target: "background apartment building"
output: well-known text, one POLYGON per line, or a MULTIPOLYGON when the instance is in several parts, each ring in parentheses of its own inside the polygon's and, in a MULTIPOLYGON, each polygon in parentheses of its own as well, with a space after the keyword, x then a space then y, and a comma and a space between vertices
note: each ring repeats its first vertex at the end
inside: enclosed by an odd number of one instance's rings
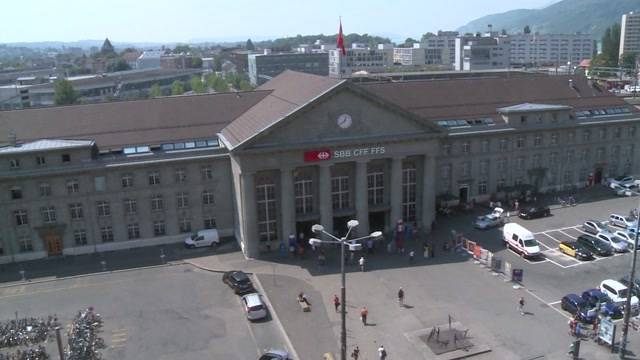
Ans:
MULTIPOLYGON (((394 64, 398 64, 404 66, 420 66, 425 65, 425 49, 418 47, 411 48, 393 48, 393 60, 394 64)), ((413 45, 419 45, 418 43, 413 45)))
POLYGON ((455 70, 458 71, 484 70, 493 69, 505 69, 510 67, 510 53, 509 38, 505 36, 495 37, 485 37, 456 37, 455 70))
POLYGON ((392 44, 379 44, 377 48, 370 48, 364 47, 360 44, 352 44, 352 48, 346 49, 346 55, 342 55, 341 49, 329 50, 329 76, 334 77, 340 77, 349 76, 353 73, 360 71, 373 72, 380 72, 394 64, 393 63, 394 50, 392 44))
POLYGON ((620 45, 619 55, 621 56, 625 53, 633 53, 640 54, 640 12, 630 12, 630 13, 622 15, 620 45))
POLYGON ((563 65, 569 62, 574 65, 585 59, 591 59, 593 52, 593 41, 590 34, 539 34, 521 34, 509 35, 510 45, 510 61, 512 65, 516 64, 521 65, 563 65))
POLYGON ((420 45, 414 44, 414 46, 418 46, 426 49, 426 63, 436 65, 448 65, 453 66, 455 59, 456 39, 460 34, 456 31, 438 31, 438 34, 428 34, 423 40, 420 45))
POLYGON ((254 86, 259 86, 286 70, 291 70, 318 75, 327 76, 329 71, 329 56, 327 52, 311 52, 307 46, 300 46, 299 52, 289 53, 272 53, 267 48, 263 54, 252 54, 248 56, 248 70, 250 82, 254 86))

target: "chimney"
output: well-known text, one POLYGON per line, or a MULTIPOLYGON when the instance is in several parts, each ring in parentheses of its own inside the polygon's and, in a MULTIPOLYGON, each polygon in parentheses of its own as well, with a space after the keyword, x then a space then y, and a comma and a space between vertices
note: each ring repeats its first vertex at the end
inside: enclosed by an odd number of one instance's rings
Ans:
POLYGON ((16 134, 13 130, 9 132, 8 137, 8 141, 10 146, 15 147, 17 142, 17 138, 16 134))

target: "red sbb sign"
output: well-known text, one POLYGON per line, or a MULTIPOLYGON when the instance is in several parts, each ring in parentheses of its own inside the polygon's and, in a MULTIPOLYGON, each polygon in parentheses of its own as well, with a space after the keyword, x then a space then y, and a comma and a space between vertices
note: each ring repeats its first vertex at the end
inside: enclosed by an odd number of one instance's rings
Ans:
POLYGON ((304 162, 314 162, 330 160, 332 156, 331 150, 327 149, 322 150, 308 151, 304 153, 304 162))

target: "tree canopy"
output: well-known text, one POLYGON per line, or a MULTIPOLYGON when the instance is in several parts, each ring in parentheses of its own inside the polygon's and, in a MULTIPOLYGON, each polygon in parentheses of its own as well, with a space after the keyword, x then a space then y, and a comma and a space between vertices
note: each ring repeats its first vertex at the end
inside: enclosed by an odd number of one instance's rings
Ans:
POLYGON ((252 39, 248 39, 246 42, 245 46, 246 50, 250 50, 251 51, 255 50, 255 46, 251 40, 252 39))
POLYGON ((207 91, 207 87, 202 81, 200 76, 193 76, 190 80, 190 82, 191 90, 195 92, 196 93, 206 93, 207 91))
POLYGON ((171 94, 174 95, 181 95, 185 93, 184 87, 181 81, 177 80, 176 80, 172 83, 171 90, 171 94))
POLYGON ((54 101, 55 105, 68 105, 76 103, 78 100, 79 96, 73 87, 70 81, 65 79, 61 79, 56 81, 54 85, 54 101))
POLYGON ((207 86, 213 89, 214 91, 219 92, 227 92, 229 91, 229 87, 227 81, 223 78, 214 74, 211 74, 207 76, 207 86))
MULTIPOLYGON (((253 44, 259 48, 270 48, 276 51, 289 51, 301 44, 312 44, 319 40, 325 44, 336 44, 337 40, 337 34, 333 35, 328 35, 321 34, 317 35, 298 35, 295 37, 279 38, 279 39, 256 42, 253 44)), ((350 34, 344 35, 345 46, 349 46, 353 43, 363 43, 372 47, 381 43, 391 43, 390 39, 377 36, 373 36, 368 34, 359 34, 354 33, 350 34)))
POLYGON ((152 85, 149 90, 149 98, 159 97, 162 96, 162 91, 158 83, 156 83, 152 85))
POLYGON ((525 25, 524 29, 523 30, 524 34, 529 34, 531 33, 531 29, 529 25, 525 25))

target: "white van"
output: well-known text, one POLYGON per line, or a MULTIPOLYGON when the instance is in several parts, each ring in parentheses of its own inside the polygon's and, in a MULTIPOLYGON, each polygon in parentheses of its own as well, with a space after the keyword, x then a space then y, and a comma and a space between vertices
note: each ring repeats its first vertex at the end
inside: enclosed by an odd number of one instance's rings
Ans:
POLYGON ((533 234, 527 229, 516 223, 507 223, 503 228, 503 239, 507 247, 524 257, 536 257, 540 255, 540 248, 533 234))
MULTIPOLYGON (((600 285, 600 290, 608 296, 612 301, 618 305, 622 306, 626 305, 627 298, 629 295, 629 291, 627 287, 621 283, 615 280, 609 279, 602 281, 600 285)), ((631 314, 637 314, 640 307, 638 298, 632 295, 631 300, 631 314)))
POLYGON ((193 234, 186 238, 184 242, 186 247, 189 248, 209 246, 216 246, 220 242, 218 233, 216 229, 204 229, 206 230, 201 230, 194 234, 193 234))

